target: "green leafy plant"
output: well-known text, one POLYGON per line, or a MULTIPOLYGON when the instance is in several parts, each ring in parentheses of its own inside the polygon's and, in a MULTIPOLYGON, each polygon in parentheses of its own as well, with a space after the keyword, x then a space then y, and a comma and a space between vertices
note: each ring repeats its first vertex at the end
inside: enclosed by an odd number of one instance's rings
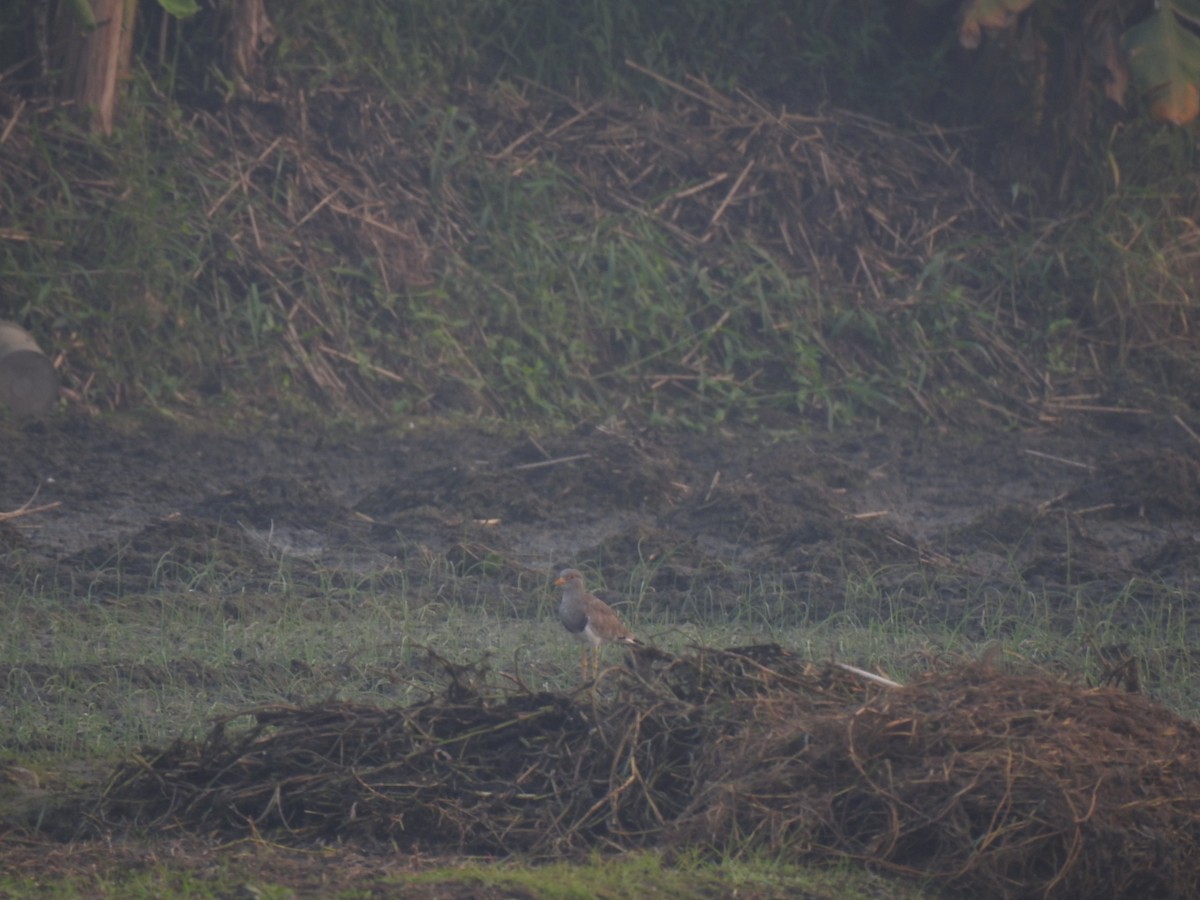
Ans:
POLYGON ((1194 0, 1164 0, 1150 16, 1126 32, 1122 39, 1122 47, 1128 57, 1134 81, 1147 102, 1151 116, 1158 120, 1180 125, 1193 120, 1200 114, 1200 38, 1194 29, 1200 28, 1200 4, 1194 0))
POLYGON ((1104 92, 1111 100, 1123 106, 1130 79, 1146 102, 1152 119, 1182 125, 1200 116, 1200 0, 1161 0, 1150 14, 1131 26, 1125 27, 1134 11, 1131 4, 1099 4, 1065 16, 1046 16, 1022 29, 1021 18, 1033 5, 1035 0, 966 0, 960 12, 959 43, 966 49, 977 50, 987 34, 1004 37, 1019 66, 1031 74, 1030 82, 1042 91, 1049 63, 1051 31, 1062 30, 1086 48, 1082 64, 1089 66, 1098 61, 1105 74, 1104 92), (1116 23, 1124 29, 1118 41, 1116 23))

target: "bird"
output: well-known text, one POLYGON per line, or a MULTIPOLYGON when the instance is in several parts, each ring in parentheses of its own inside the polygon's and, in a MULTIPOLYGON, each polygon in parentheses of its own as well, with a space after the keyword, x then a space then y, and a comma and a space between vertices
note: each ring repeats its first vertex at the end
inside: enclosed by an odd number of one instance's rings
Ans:
POLYGON ((582 573, 578 569, 568 568, 561 571, 554 584, 564 589, 558 610, 560 621, 566 630, 581 643, 581 675, 586 680, 588 676, 588 659, 590 650, 593 671, 598 673, 600 647, 607 642, 612 642, 636 645, 640 643, 624 625, 611 607, 601 599, 585 589, 582 573))

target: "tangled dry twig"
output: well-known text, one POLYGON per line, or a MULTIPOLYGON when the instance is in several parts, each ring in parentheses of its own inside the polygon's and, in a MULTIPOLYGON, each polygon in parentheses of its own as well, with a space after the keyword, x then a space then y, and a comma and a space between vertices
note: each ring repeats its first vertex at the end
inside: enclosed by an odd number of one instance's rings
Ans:
POLYGON ((886 689, 834 666, 814 666, 772 644, 673 656, 652 650, 633 657, 628 670, 611 670, 599 688, 564 694, 524 691, 491 699, 464 689, 458 679, 446 697, 398 710, 334 703, 313 708, 271 707, 247 711, 253 726, 234 730, 235 716, 220 720, 202 745, 179 743, 157 756, 132 760, 119 769, 97 810, 99 821, 233 834, 268 830, 292 841, 334 839, 498 853, 554 854, 604 845, 622 848, 651 845, 706 846, 729 852, 766 848, 794 855, 860 859, 990 897, 1025 897, 1056 891, 1068 896, 1190 897, 1200 890, 1200 875, 1192 864, 1200 839, 1200 728, 1138 694, 1073 685, 1042 674, 1007 675, 982 662, 930 676, 908 687, 886 689))

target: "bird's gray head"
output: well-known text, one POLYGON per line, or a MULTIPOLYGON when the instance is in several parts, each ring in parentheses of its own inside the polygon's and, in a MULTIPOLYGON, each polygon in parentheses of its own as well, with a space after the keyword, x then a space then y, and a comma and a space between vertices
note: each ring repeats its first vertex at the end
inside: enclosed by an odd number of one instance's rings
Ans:
POLYGON ((582 586, 583 580, 582 574, 578 569, 568 568, 561 571, 554 583, 557 586, 564 587, 572 583, 582 586))

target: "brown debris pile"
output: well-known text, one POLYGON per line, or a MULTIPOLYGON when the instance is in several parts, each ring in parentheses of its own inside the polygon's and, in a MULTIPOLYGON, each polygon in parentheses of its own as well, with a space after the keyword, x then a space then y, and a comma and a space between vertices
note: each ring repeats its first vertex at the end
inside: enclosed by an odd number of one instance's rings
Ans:
MULTIPOLYGON (((478 238, 477 164, 510 176, 514 184, 552 177, 572 186, 557 195, 566 217, 591 224, 630 214, 652 222, 673 238, 681 257, 699 257, 709 269, 728 262, 736 246, 757 245, 822 289, 847 292, 889 310, 912 302, 910 277, 922 272, 939 251, 1012 226, 1012 218, 993 190, 960 161, 955 143, 938 127, 905 131, 858 114, 836 109, 813 115, 768 108, 746 93, 725 94, 694 78, 685 85, 668 82, 674 101, 661 110, 609 100, 581 101, 539 88, 466 90, 450 110, 405 106, 364 93, 280 94, 197 121, 221 153, 214 153, 212 181, 231 186, 212 206, 238 218, 237 193, 271 195, 278 171, 289 177, 291 202, 277 223, 242 221, 240 257, 248 267, 246 282, 288 283, 272 245, 295 245, 294 234, 307 235, 288 262, 317 273, 337 269, 338 256, 375 260, 387 291, 434 283, 443 268, 470 253, 478 238), (273 227, 285 230, 278 240, 248 240, 273 227), (465 157, 452 167, 438 159, 448 151, 465 157)), ((309 360, 310 375, 333 394, 343 395, 356 366, 327 340, 309 360)), ((326 334, 338 311, 317 309, 310 297, 288 298, 288 316, 313 334, 326 334)), ((377 370, 376 374, 402 382, 409 374, 377 370)))
MULTIPOLYGON (((362 258, 379 260, 381 282, 390 290, 433 281, 439 265, 472 248, 478 221, 475 161, 521 182, 554 173, 571 185, 576 207, 565 212, 582 222, 628 212, 652 220, 675 238, 684 253, 704 251, 711 264, 732 244, 749 243, 769 249, 824 286, 854 285, 865 295, 883 300, 896 273, 917 274, 947 242, 959 242, 1012 225, 1012 216, 994 190, 959 160, 960 148, 942 129, 914 127, 907 132, 854 112, 832 109, 816 115, 769 108, 745 92, 723 93, 698 78, 681 85, 641 70, 670 88, 672 101, 659 110, 611 100, 578 100, 538 87, 463 90, 450 109, 398 103, 368 93, 333 89, 317 95, 280 93, 196 120, 222 153, 214 154, 212 179, 231 187, 211 207, 235 215, 238 195, 277 192, 274 172, 287 175, 293 199, 278 225, 362 258), (437 157, 451 151, 473 161, 449 166, 437 157)), ((276 266, 246 241, 243 258, 276 266)), ((246 237, 261 232, 265 224, 245 221, 246 237)))
POLYGON ((744 241, 769 249, 824 286, 854 285, 865 295, 882 301, 895 274, 919 272, 946 242, 1000 229, 1013 222, 993 190, 960 162, 954 145, 938 127, 907 132, 851 111, 832 109, 816 115, 769 108, 745 92, 723 93, 696 77, 681 85, 634 66, 672 89, 675 101, 668 110, 636 109, 613 102, 581 103, 534 93, 501 105, 502 93, 476 97, 490 106, 476 109, 475 117, 492 125, 484 137, 488 158, 520 175, 548 162, 566 172, 585 191, 591 214, 630 210, 655 220, 691 252, 744 241))
POLYGON ((626 844, 656 835, 682 812, 692 795, 690 760, 714 723, 716 698, 764 691, 782 680, 819 694, 821 681, 797 660, 775 647, 708 652, 684 661, 647 649, 639 665, 653 680, 618 671, 619 693, 580 691, 572 695, 525 691, 500 698, 485 698, 468 687, 464 670, 445 664, 453 681, 444 698, 393 710, 337 702, 309 708, 278 706, 251 709, 219 719, 202 745, 181 741, 151 759, 136 758, 119 769, 100 806, 102 819, 227 834, 272 829, 299 839, 372 839, 414 846, 501 853, 590 847, 597 839, 626 844), (254 725, 235 732, 230 724, 250 716, 254 725), (779 663, 769 669, 760 659, 779 663))
POLYGON ((725 853, 766 849, 795 859, 848 858, 939 881, 986 897, 1083 896, 1184 898, 1200 895, 1200 728, 1137 694, 1075 686, 1042 674, 1011 675, 980 665, 963 666, 897 690, 870 684, 835 666, 813 666, 771 644, 674 657, 654 651, 641 654, 628 671, 610 670, 599 687, 570 694, 523 692, 489 700, 455 682, 445 698, 397 710, 333 703, 313 708, 272 707, 250 711, 254 726, 234 732, 232 718, 218 722, 202 746, 180 742, 161 755, 123 764, 96 810, 99 822, 232 835, 269 832, 275 840, 370 840, 410 848, 544 854, 601 846, 708 846, 725 853))
MULTIPOLYGON (((832 312, 855 305, 873 312, 861 320, 871 333, 947 292, 926 276, 942 258, 963 261, 962 272, 985 271, 1001 236, 1011 233, 1012 205, 961 161, 974 138, 917 123, 903 129, 850 111, 773 109, 744 91, 724 92, 697 78, 675 84, 645 69, 642 75, 665 86, 658 106, 563 95, 535 84, 462 85, 448 96, 403 95, 345 82, 302 89, 283 83, 219 106, 183 108, 152 98, 143 105, 146 152, 165 153, 157 178, 170 173, 171 221, 153 216, 165 186, 132 176, 119 149, 110 153, 57 126, 48 110, 15 112, 0 146, 0 179, 19 202, 0 210, 0 237, 22 247, 65 246, 88 275, 73 291, 67 275, 42 313, 60 351, 55 363, 69 395, 116 408, 143 393, 138 374, 112 371, 103 363, 135 346, 141 331, 158 341, 204 337, 165 359, 182 397, 273 384, 279 363, 290 380, 332 407, 390 413, 398 402, 420 409, 479 409, 503 415, 516 404, 497 390, 492 333, 439 295, 519 296, 533 260, 497 238, 497 216, 511 214, 547 243, 591 243, 598 235, 654 233, 665 287, 683 292, 687 279, 701 278, 732 298, 734 285, 777 268, 796 281, 795 303, 769 289, 767 307, 741 299, 694 312, 696 335, 716 334, 728 321, 769 349, 780 335, 817 331, 822 358, 848 375, 878 368, 877 354, 832 312), (177 250, 144 271, 74 231, 58 209, 79 210, 84 219, 181 235, 177 250), (104 298, 112 325, 89 314, 91 297, 104 298), (44 220, 52 230, 37 236, 28 223, 44 220)), ((633 379, 654 393, 719 376, 754 379, 754 395, 786 397, 792 376, 788 354, 732 374, 687 346, 658 359, 623 332, 598 328, 582 336, 604 361, 596 370, 633 379)), ((1016 402, 1041 393, 1044 379, 996 325, 971 336, 987 365, 1016 380, 1016 402)), ((28 294, 26 281, 0 270, 0 293, 28 294)), ((958 369, 958 360, 937 348, 947 369, 921 367, 922 381, 958 369)), ((556 285, 578 274, 567 262, 537 278, 556 285)), ((581 394, 607 386, 581 367, 581 394)), ((620 262, 613 276, 617 294, 631 263, 620 262)), ((975 379, 978 362, 960 374, 975 379)))
MULTIPOLYGON (((891 312, 914 302, 914 279, 940 251, 1006 227, 1010 218, 992 190, 959 161, 955 143, 937 128, 905 131, 854 113, 832 109, 817 116, 767 108, 746 93, 725 94, 695 79, 678 86, 662 109, 568 98, 535 86, 464 90, 452 106, 420 97, 402 101, 340 86, 315 93, 279 91, 212 111, 194 109, 184 125, 168 116, 159 123, 164 144, 195 147, 197 180, 185 187, 213 225, 214 258, 195 270, 200 292, 222 297, 262 292, 265 314, 286 323, 281 337, 291 366, 328 401, 385 411, 390 390, 437 399, 441 378, 404 362, 405 341, 422 340, 421 327, 393 308, 358 314, 347 307, 338 274, 370 260, 388 297, 438 284, 448 269, 470 269, 480 238, 482 172, 499 173, 516 185, 546 179, 558 183, 555 204, 574 225, 596 227, 631 215, 669 234, 679 259, 697 259, 706 271, 718 272, 747 246, 758 247, 821 290, 849 292, 856 300, 891 312)), ((0 155, 0 171, 23 196, 36 197, 53 174, 46 169, 38 141, 20 131, 0 155)), ((123 185, 114 183, 105 165, 70 143, 86 203, 99 214, 119 201, 123 185)), ((75 373, 64 359, 69 382, 87 382, 87 365, 75 373)), ((156 307, 147 313, 165 329, 169 323, 156 307)), ((817 316, 818 310, 797 310, 796 316, 817 316)))
POLYGON ((775 696, 756 705, 754 724, 737 747, 723 749, 700 765, 709 784, 681 829, 680 839, 765 846, 794 854, 827 853, 868 861, 899 872, 943 879, 957 889, 999 896, 1200 897, 1200 871, 1194 863, 1200 846, 1200 724, 1178 717, 1139 694, 1074 686, 1044 675, 1011 675, 971 666, 879 695, 859 706, 812 715, 794 696, 775 696))

